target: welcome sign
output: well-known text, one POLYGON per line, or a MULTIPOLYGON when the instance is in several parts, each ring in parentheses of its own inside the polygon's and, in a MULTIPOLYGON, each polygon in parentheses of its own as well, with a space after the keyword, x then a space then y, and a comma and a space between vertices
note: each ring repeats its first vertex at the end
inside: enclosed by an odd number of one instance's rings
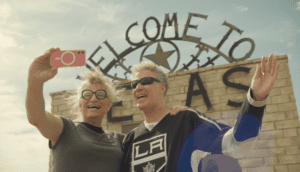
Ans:
MULTIPOLYGON (((95 67, 99 66, 102 73, 113 80, 128 80, 126 75, 131 73, 130 66, 126 67, 123 63, 125 59, 124 57, 137 50, 143 48, 140 57, 140 61, 143 61, 143 57, 158 65, 168 69, 170 73, 179 71, 190 70, 189 67, 196 62, 198 68, 205 67, 211 64, 214 66, 213 62, 222 56, 230 63, 246 60, 252 55, 255 47, 254 41, 249 38, 242 38, 233 44, 229 51, 228 56, 219 50, 221 47, 233 31, 235 31, 242 35, 242 31, 233 25, 224 21, 223 25, 227 26, 229 30, 223 37, 216 47, 207 44, 201 41, 201 38, 187 35, 188 29, 197 29, 198 25, 190 25, 192 19, 199 18, 207 20, 207 15, 193 13, 189 13, 181 38, 179 37, 178 28, 177 13, 173 13, 171 20, 169 14, 165 14, 165 18, 163 22, 162 29, 159 20, 154 17, 148 17, 144 22, 142 31, 145 37, 149 41, 145 43, 144 39, 139 42, 133 42, 130 40, 129 33, 132 28, 138 26, 137 22, 130 25, 127 29, 125 34, 129 47, 120 53, 117 53, 111 45, 106 40, 104 43, 111 52, 116 57, 110 61, 107 66, 101 68, 100 64, 106 59, 103 57, 97 62, 93 60, 94 55, 103 47, 100 46, 92 53, 88 59, 95 67), (191 60, 186 64, 179 65, 180 57, 180 51, 177 46, 173 41, 185 41, 195 43, 198 50, 197 54, 191 54, 191 60), (250 50, 241 58, 234 58, 233 55, 235 48, 245 42, 249 42, 251 46, 250 50), (200 61, 199 58, 203 51, 209 52, 207 51, 211 50, 217 54, 213 58, 207 57, 207 62, 199 66, 200 61), (152 20, 156 23, 157 30, 154 37, 149 36, 146 29, 147 23, 152 20), (117 76, 117 74, 112 75, 108 73, 113 66, 122 68, 125 72, 123 78, 117 76), (175 37, 171 38, 165 38, 166 26, 174 26, 174 33, 175 37), (161 47, 160 42, 167 43, 174 47, 174 50, 164 52, 161 47), (167 59, 176 52, 177 56, 177 60, 174 66, 170 66, 167 59), (156 52, 148 55, 144 55, 145 51, 155 43, 157 43, 156 52)), ((205 88, 198 73, 192 73, 190 78, 188 91, 187 95, 186 106, 190 106, 192 97, 198 95, 202 95, 208 110, 212 107, 205 88), (199 90, 193 90, 193 87, 196 80, 199 90)), ((223 76, 223 82, 226 86, 248 91, 249 86, 233 83, 228 81, 228 76, 233 73, 243 71, 249 74, 250 68, 241 67, 237 67, 228 70, 223 76)), ((122 101, 115 103, 107 114, 107 122, 116 122, 132 120, 132 116, 116 117, 112 117, 112 108, 116 106, 122 106, 122 101)), ((228 105, 234 107, 240 107, 243 102, 235 102, 228 100, 228 105)), ((124 85, 125 89, 131 89, 131 85, 124 85)), ((86 64, 86 67, 91 70, 94 70, 90 65, 86 64)), ((82 79, 78 75, 76 79, 82 79)))

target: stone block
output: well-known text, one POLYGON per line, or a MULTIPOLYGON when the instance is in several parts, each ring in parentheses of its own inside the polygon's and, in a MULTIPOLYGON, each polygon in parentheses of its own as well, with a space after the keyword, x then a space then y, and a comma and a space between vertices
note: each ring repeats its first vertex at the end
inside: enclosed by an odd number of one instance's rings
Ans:
POLYGON ((287 155, 285 156, 278 156, 279 163, 282 164, 299 164, 300 162, 300 155, 287 155))
POLYGON ((296 145, 294 146, 285 147, 286 151, 286 155, 300 154, 299 146, 296 145))
POLYGON ((275 172, 288 172, 288 166, 286 165, 277 165, 279 166, 274 166, 275 172))
MULTIPOLYGON (((176 94, 178 95, 173 95, 172 100, 173 101, 180 101, 188 99, 187 98, 187 94, 176 94)), ((169 98, 169 100, 170 100, 170 99, 169 98)))
POLYGON ((175 76, 174 79, 175 80, 189 80, 190 79, 190 75, 186 74, 188 75, 175 76))
POLYGON ((130 116, 131 115, 141 113, 138 111, 141 111, 137 108, 131 108, 129 109, 125 109, 121 111, 121 115, 124 116, 130 116))
POLYGON ((68 116, 73 116, 68 112, 70 111, 62 111, 61 114, 61 116, 67 117, 68 116))
POLYGON ((197 106, 201 106, 205 105, 204 99, 202 98, 198 98, 196 99, 192 99, 190 107, 191 106, 192 107, 197 106))
POLYGON ((299 120, 297 120, 293 119, 293 120, 277 121, 276 120, 275 125, 276 129, 282 129, 291 128, 295 128, 300 127, 299 120))
POLYGON ((218 85, 218 88, 222 88, 227 87, 223 82, 224 81, 217 81, 218 85))
POLYGON ((53 101, 55 99, 59 99, 63 98, 62 95, 54 95, 56 96, 52 96, 53 101))
POLYGON ((284 111, 286 118, 287 119, 295 119, 294 112, 295 111, 286 111, 285 113, 284 111))
POLYGON ((284 137, 293 137, 297 136, 297 132, 296 128, 292 128, 288 129, 284 129, 283 131, 284 137))
POLYGON ((136 108, 137 107, 135 101, 133 101, 135 100, 131 101, 131 106, 132 108, 136 108))
POLYGON ((286 78, 287 78, 291 77, 289 71, 287 70, 283 70, 285 71, 280 71, 277 76, 277 79, 286 78))
POLYGON ((297 163, 292 165, 288 165, 289 172, 299 172, 300 170, 300 163, 299 162, 297 163))
POLYGON ((185 102, 179 101, 174 101, 172 102, 167 103, 164 105, 168 108, 173 107, 179 105, 185 106, 185 102))
POLYGON ((274 172, 274 170, 273 166, 264 166, 262 167, 249 168, 248 167, 247 172, 274 172))
POLYGON ((167 91, 166 95, 174 95, 179 94, 179 90, 180 92, 179 87, 171 87, 173 88, 169 88, 167 91))
POLYGON ((120 117, 121 115, 121 110, 115 109, 113 107, 112 112, 112 116, 115 117, 120 117))
POLYGON ((265 122, 261 124, 263 125, 262 126, 261 131, 272 130, 276 129, 275 128, 274 126, 274 122, 265 122))
POLYGON ((218 82, 216 81, 214 82, 209 82, 204 84, 204 87, 207 89, 217 89, 218 87, 218 82))
POLYGON ((188 92, 185 92, 185 89, 183 85, 182 87, 181 85, 179 93, 181 94, 186 93, 188 92))
POLYGON ((294 95, 290 95, 290 100, 293 102, 297 101, 296 100, 294 95))
POLYGON ((221 98, 218 96, 214 97, 209 97, 211 104, 213 105, 221 103, 221 98))
POLYGON ((269 96, 272 96, 270 97, 275 96, 281 95, 280 89, 282 88, 272 88, 272 89, 269 96))
POLYGON ((290 102, 290 96, 288 95, 281 95, 279 96, 275 96, 271 97, 272 101, 272 104, 278 104, 290 102))
POLYGON ((62 105, 66 103, 66 101, 65 100, 61 98, 62 99, 56 99, 52 100, 51 105, 53 106, 62 105))
POLYGON ((256 141, 254 147, 253 147, 254 149, 269 148, 274 148, 276 145, 275 139, 270 139, 272 140, 260 140, 256 141))
POLYGON ((297 119, 299 118, 299 115, 296 109, 294 112, 294 118, 297 119))
POLYGON ((293 138, 277 138, 276 141, 277 146, 281 147, 282 145, 282 147, 293 146, 297 144, 297 141, 295 137, 291 137, 293 138))
POLYGON ((58 109, 59 112, 66 111, 70 110, 68 106, 66 105, 60 105, 59 104, 58 109))
POLYGON ((264 160, 265 163, 263 164, 266 166, 273 166, 278 164, 278 160, 277 157, 273 156, 269 157, 265 157, 264 160))
POLYGON ((102 125, 108 125, 108 123, 107 118, 103 118, 101 124, 102 125))
POLYGON ((145 120, 144 115, 142 114, 135 114, 137 115, 133 115, 133 121, 136 122, 140 122, 145 120))
POLYGON ((283 112, 279 112, 277 113, 269 113, 264 115, 262 120, 263 122, 278 121, 287 119, 285 117, 285 113, 283 112))
POLYGON ((211 82, 218 81, 223 79, 223 75, 219 74, 212 74, 210 75, 205 75, 201 77, 201 80, 206 83, 207 82, 211 82))
POLYGON ((279 110, 279 109, 278 105, 266 105, 266 111, 267 113, 278 112, 279 110))
POLYGON ((212 92, 214 97, 215 96, 220 96, 228 94, 227 93, 226 88, 217 88, 219 89, 214 89, 212 92))
POLYGON ((129 101, 122 101, 122 107, 125 109, 131 108, 131 102, 129 101))
POLYGON ((264 164, 263 158, 249 158, 245 159, 242 159, 238 160, 238 162, 241 168, 242 167, 252 167, 263 166, 264 164))
POLYGON ((51 113, 55 113, 58 112, 58 106, 54 106, 52 105, 51 109, 51 113))
POLYGON ((283 103, 278 105, 279 109, 279 111, 284 111, 297 110, 297 108, 295 102, 290 102, 288 103, 283 103))
POLYGON ((185 79, 181 80, 174 80, 169 82, 169 86, 167 87, 171 88, 181 86, 188 86, 189 84, 189 79, 185 79))
POLYGON ((292 79, 290 78, 286 78, 287 86, 292 86, 292 79))
POLYGON ((231 118, 236 119, 237 119, 238 115, 239 115, 239 111, 226 111, 228 112, 224 112, 221 114, 221 118, 224 119, 229 118, 233 119, 231 118))
POLYGON ((283 137, 283 131, 281 130, 272 130, 268 131, 261 131, 258 136, 259 139, 261 140, 266 139, 281 138, 283 137))
POLYGON ((212 70, 208 68, 212 68, 215 66, 210 66, 212 67, 206 67, 206 71, 201 73, 200 75, 202 76, 207 75, 217 74, 218 73, 217 70, 212 70))
POLYGON ((194 109, 202 113, 206 113, 207 112, 207 108, 204 104, 203 106, 199 106, 195 108, 194 109))
POLYGON ((271 149, 272 154, 271 152, 272 156, 276 157, 274 156, 282 155, 286 155, 285 148, 283 147, 279 148, 278 147, 271 149))
POLYGON ((228 95, 232 94, 236 94, 241 93, 244 91, 241 89, 239 89, 231 87, 226 87, 226 88, 228 95))
POLYGON ((288 85, 287 83, 287 79, 285 78, 281 79, 277 79, 274 84, 273 87, 273 88, 280 87, 284 87, 288 85))
POLYGON ((293 87, 291 86, 287 86, 285 87, 281 87, 280 89, 281 95, 284 95, 289 94, 287 95, 292 94, 295 93, 293 91, 293 87))
POLYGON ((206 113, 205 114, 205 115, 211 118, 216 120, 217 122, 220 118, 221 120, 221 112, 214 112, 208 113, 210 112, 206 113))
POLYGON ((121 123, 114 123, 106 125, 108 126, 108 131, 115 131, 121 133, 122 133, 122 127, 121 123))

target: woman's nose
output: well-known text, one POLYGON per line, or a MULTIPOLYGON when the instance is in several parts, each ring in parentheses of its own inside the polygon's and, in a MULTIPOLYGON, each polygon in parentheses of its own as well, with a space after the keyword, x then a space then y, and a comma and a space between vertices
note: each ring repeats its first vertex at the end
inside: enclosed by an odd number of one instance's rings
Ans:
POLYGON ((93 101, 97 101, 98 100, 95 94, 93 94, 91 99, 89 100, 93 101))

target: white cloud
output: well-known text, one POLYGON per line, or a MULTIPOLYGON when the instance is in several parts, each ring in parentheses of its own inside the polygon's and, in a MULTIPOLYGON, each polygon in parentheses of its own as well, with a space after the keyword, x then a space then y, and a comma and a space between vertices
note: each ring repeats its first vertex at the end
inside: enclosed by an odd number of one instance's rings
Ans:
POLYGON ((294 45, 294 43, 290 42, 288 42, 287 47, 293 47, 294 45))
POLYGON ((16 44, 13 38, 11 37, 6 36, 1 33, 0 34, 0 47, 3 47, 4 48, 16 46, 16 44))
POLYGON ((121 17, 117 15, 117 14, 121 13, 125 8, 125 6, 118 4, 119 5, 113 4, 101 4, 97 15, 99 20, 102 21, 110 23, 114 23, 118 20, 116 19, 121 17))
POLYGON ((248 8, 247 7, 239 6, 237 7, 236 8, 236 9, 242 12, 244 11, 248 11, 248 8))
POLYGON ((0 5, 0 18, 5 20, 9 17, 11 16, 11 9, 9 5, 5 2, 1 4, 0 5))

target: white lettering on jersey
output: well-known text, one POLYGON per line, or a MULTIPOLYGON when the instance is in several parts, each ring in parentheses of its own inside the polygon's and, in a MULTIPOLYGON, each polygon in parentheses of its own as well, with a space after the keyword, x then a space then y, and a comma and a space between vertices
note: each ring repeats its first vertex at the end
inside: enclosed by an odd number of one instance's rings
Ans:
POLYGON ((167 154, 166 149, 167 151, 166 144, 166 138, 167 134, 162 134, 157 136, 144 140, 134 143, 133 142, 132 156, 132 172, 143 172, 145 171, 158 172, 166 165, 167 159, 167 154))

